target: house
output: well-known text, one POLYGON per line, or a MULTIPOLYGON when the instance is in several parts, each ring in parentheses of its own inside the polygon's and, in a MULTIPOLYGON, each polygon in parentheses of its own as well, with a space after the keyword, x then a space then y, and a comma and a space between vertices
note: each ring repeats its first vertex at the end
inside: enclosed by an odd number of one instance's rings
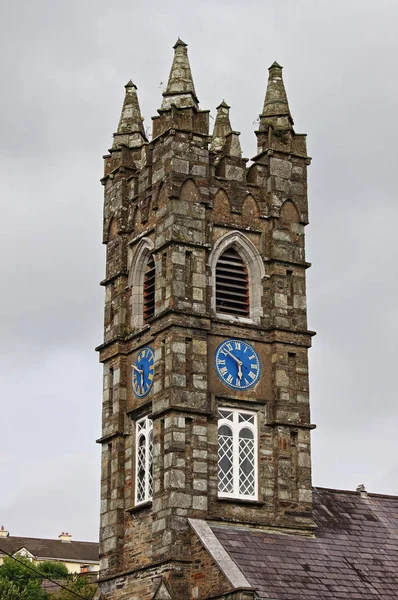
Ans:
POLYGON ((8 555, 24 557, 37 564, 44 561, 53 561, 62 562, 67 568, 70 573, 98 572, 99 568, 99 544, 94 542, 72 541, 72 536, 68 533, 62 532, 57 539, 50 539, 10 536, 3 526, 0 529, 0 564, 2 564, 4 556, 8 555))

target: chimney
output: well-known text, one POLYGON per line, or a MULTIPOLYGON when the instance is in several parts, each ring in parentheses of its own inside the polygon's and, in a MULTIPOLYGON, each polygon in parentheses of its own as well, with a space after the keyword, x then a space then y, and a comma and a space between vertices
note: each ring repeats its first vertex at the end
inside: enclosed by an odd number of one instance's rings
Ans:
POLYGON ((63 542, 70 543, 71 541, 72 535, 67 532, 62 532, 57 538, 63 542))
POLYGON ((362 498, 367 498, 368 496, 365 486, 362 484, 361 484, 357 486, 356 490, 357 494, 358 492, 362 498))
POLYGON ((1 526, 0 531, 0 538, 4 538, 9 536, 9 532, 4 529, 4 526, 1 526))

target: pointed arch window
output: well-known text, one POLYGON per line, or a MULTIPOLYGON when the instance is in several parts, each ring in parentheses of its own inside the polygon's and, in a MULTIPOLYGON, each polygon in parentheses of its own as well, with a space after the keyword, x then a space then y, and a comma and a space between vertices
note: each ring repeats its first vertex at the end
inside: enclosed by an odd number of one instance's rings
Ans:
POLYGON ((144 322, 148 322, 149 319, 154 316, 155 308, 155 264, 154 259, 152 254, 151 254, 146 265, 144 274, 143 295, 143 318, 144 322))
POLYGON ((219 258, 216 265, 216 312, 244 317, 250 317, 249 277, 247 265, 235 248, 231 246, 224 251, 219 258))
POLYGON ((257 248, 246 235, 239 231, 230 231, 219 238, 215 243, 208 259, 208 266, 211 274, 209 280, 211 291, 211 309, 219 318, 260 324, 263 316, 263 281, 266 276, 264 262, 257 248))
POLYGON ((135 248, 130 250, 129 285, 131 289, 131 323, 134 328, 141 328, 146 323, 150 322, 151 318, 155 315, 155 295, 156 267, 153 253, 154 245, 152 241, 148 238, 142 238, 135 248))

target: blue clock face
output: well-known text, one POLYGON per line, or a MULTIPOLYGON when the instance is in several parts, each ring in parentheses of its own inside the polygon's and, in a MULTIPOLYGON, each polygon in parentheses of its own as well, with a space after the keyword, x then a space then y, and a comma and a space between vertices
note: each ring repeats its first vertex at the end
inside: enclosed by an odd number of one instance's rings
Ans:
POLYGON ((252 346, 243 340, 233 339, 229 339, 220 344, 217 349, 215 355, 215 365, 217 373, 222 382, 232 389, 247 389, 252 387, 258 382, 260 375, 260 361, 257 353, 252 346))
POLYGON ((154 376, 154 353, 151 347, 144 347, 139 352, 132 366, 132 386, 134 394, 141 399, 146 396, 152 388, 154 376))

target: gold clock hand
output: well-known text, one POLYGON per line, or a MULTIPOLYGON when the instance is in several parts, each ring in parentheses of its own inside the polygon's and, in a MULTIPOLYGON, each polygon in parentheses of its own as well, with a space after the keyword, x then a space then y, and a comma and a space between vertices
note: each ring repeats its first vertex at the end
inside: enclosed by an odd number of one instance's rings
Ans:
POLYGON ((242 373, 241 366, 242 365, 238 364, 238 378, 241 379, 242 377, 242 373))
POLYGON ((142 374, 143 372, 142 370, 137 368, 134 364, 132 364, 132 368, 139 373, 142 374))

